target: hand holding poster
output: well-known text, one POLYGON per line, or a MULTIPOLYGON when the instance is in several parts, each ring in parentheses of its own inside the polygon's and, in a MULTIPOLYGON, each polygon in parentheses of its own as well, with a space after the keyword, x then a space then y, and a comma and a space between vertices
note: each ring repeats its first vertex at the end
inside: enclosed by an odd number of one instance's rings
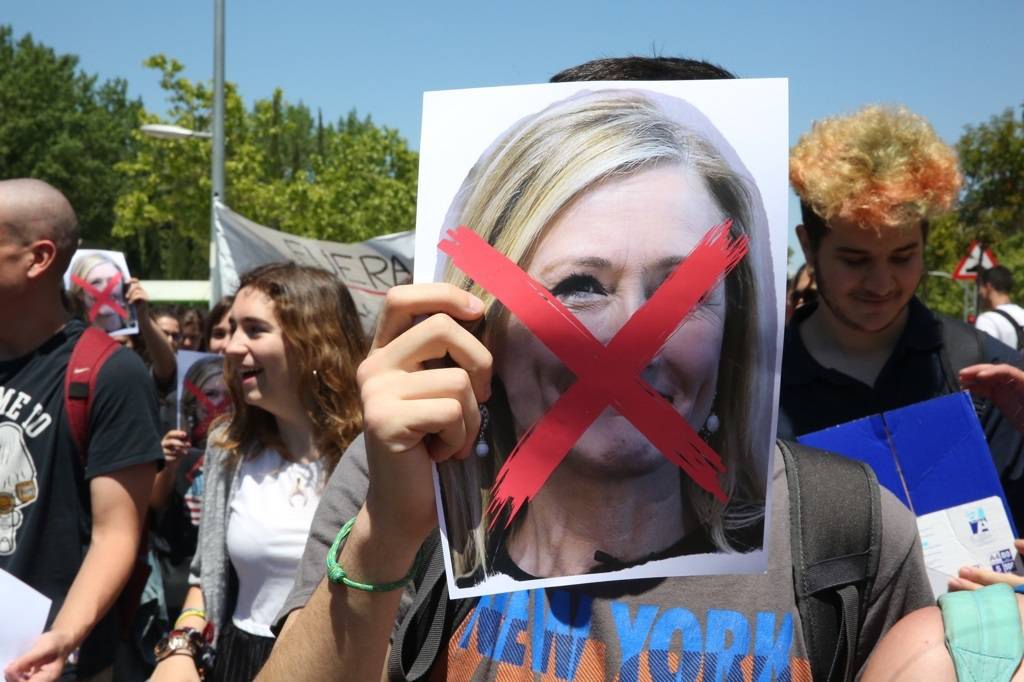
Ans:
POLYGON ((112 336, 137 334, 139 330, 135 307, 127 303, 125 295, 131 278, 124 254, 119 252, 87 249, 79 249, 75 254, 64 277, 64 283, 74 312, 87 322, 104 330, 112 336))
POLYGON ((448 281, 485 301, 485 319, 469 328, 494 355, 493 374, 476 456, 437 465, 437 500, 450 594, 459 598, 510 590, 652 576, 761 572, 765 566, 766 477, 771 465, 781 328, 778 308, 785 245, 786 112, 785 81, 734 81, 709 83, 586 83, 429 93, 425 97, 417 232, 416 281, 448 281), (760 112, 752 127, 749 111, 760 112))

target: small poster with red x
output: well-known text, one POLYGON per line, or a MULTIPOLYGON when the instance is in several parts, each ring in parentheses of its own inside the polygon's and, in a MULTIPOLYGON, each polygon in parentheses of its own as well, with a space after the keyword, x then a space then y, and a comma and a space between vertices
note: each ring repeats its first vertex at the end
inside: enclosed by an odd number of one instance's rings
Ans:
POLYGON ((75 253, 68 269, 64 275, 64 284, 74 314, 89 323, 102 329, 112 336, 137 334, 139 330, 135 308, 125 301, 131 278, 124 254, 120 252, 88 249, 79 249, 75 253))
POLYGON ((450 594, 458 598, 515 590, 632 578, 764 572, 767 564, 766 523, 775 434, 787 225, 788 97, 785 79, 727 81, 566 83, 425 93, 416 240, 415 281, 444 281, 473 292, 486 303, 483 321, 468 326, 493 355, 490 394, 479 406, 481 424, 472 456, 438 463, 434 473, 450 594))
POLYGON ((216 417, 229 411, 231 405, 229 392, 224 379, 224 357, 218 354, 189 351, 178 351, 176 355, 177 363, 177 421, 178 429, 184 431, 193 448, 202 446, 216 417))

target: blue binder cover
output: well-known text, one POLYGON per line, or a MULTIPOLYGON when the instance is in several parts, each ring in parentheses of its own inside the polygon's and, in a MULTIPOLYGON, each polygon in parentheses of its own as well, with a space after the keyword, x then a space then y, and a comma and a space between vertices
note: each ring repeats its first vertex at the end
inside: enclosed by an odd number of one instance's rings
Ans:
POLYGON ((796 440, 810 446, 831 451, 870 464, 882 485, 895 495, 918 516, 997 495, 1002 501, 1015 536, 1019 537, 971 399, 967 391, 933 399, 801 436, 796 440))

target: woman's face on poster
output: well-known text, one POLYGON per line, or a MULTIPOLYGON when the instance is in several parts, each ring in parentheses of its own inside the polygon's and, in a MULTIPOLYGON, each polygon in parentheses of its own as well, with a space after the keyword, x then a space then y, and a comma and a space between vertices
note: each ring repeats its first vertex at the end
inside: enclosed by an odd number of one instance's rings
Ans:
MULTIPOLYGON (((111 293, 111 298, 119 304, 122 308, 126 309, 124 294, 124 276, 115 264, 107 261, 102 261, 94 266, 86 273, 85 280, 91 287, 100 292, 105 291, 111 280, 118 277, 120 278, 111 293)), ((110 331, 122 328, 126 322, 114 308, 104 303, 99 307, 93 323, 110 331)), ((81 294, 86 311, 92 311, 96 299, 84 289, 81 294)))
MULTIPOLYGON (((548 224, 525 271, 555 295, 603 345, 608 343, 710 229, 725 218, 699 176, 677 165, 664 165, 601 182, 575 199, 548 224)), ((698 431, 713 408, 726 312, 724 284, 719 284, 679 327, 640 376, 698 431)), ((563 363, 512 315, 503 329, 496 330, 495 345, 496 369, 508 396, 517 439, 543 416, 576 379, 563 363)), ((562 465, 578 468, 582 474, 641 475, 661 467, 675 468, 627 419, 607 407, 575 446, 562 465)))
MULTIPOLYGON (((211 404, 215 406, 223 406, 228 399, 229 393, 221 371, 210 376, 199 388, 206 400, 211 404)), ((196 406, 196 411, 197 425, 205 422, 209 414, 206 406, 203 402, 197 401, 196 406)))

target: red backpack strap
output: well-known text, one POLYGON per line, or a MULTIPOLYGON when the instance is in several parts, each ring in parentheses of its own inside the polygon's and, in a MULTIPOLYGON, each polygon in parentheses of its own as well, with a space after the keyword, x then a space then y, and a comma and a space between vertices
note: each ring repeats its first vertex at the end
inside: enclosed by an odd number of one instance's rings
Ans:
MULTIPOLYGON (((64 399, 66 412, 73 438, 78 449, 83 468, 87 466, 88 448, 90 433, 90 416, 98 377, 104 364, 120 347, 119 343, 99 328, 88 327, 75 344, 66 370, 64 399)), ((146 560, 148 549, 148 520, 144 519, 141 531, 141 537, 134 567, 112 610, 118 614, 121 638, 127 640, 151 569, 146 560)))
POLYGON ((73 438, 77 447, 83 466, 86 466, 89 438, 89 418, 97 379, 101 368, 106 361, 119 347, 119 343, 97 327, 88 327, 75 344, 66 370, 64 398, 65 409, 73 438))

